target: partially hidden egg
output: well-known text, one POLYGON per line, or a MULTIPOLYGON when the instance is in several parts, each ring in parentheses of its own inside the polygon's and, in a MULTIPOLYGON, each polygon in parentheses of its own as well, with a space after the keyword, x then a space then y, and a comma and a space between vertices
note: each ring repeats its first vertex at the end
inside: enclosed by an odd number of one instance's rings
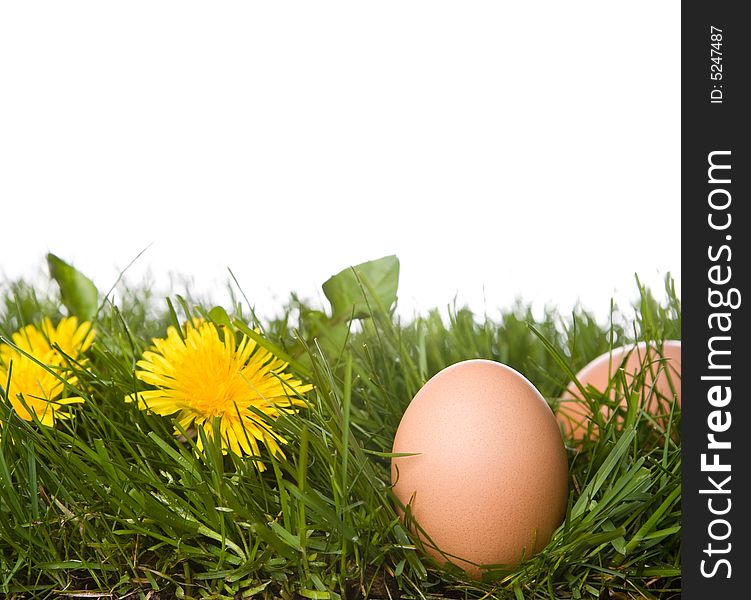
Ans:
MULTIPOLYGON (((604 392, 619 369, 623 369, 627 383, 630 387, 636 376, 644 375, 644 384, 642 388, 643 408, 663 423, 669 414, 674 396, 679 407, 681 402, 681 341, 667 340, 662 343, 660 347, 653 343, 641 342, 635 345, 618 347, 597 357, 576 374, 576 378, 583 387, 591 386, 599 392, 604 392)), ((592 417, 590 406, 583 398, 581 391, 575 383, 571 381, 563 394, 556 415, 565 435, 575 441, 580 441, 589 435, 597 435, 596 427, 588 427, 592 417)), ((599 409, 605 419, 609 418, 610 410, 604 403, 599 409)), ((610 389, 610 399, 615 398, 615 386, 610 389)), ((625 409, 627 402, 625 396, 620 402, 625 409)))
POLYGON ((478 579, 490 565, 512 566, 542 550, 565 517, 568 494, 568 467, 565 449, 555 417, 544 398, 528 380, 512 368, 490 360, 467 360, 453 365, 439 372, 422 387, 408 406, 395 435, 393 452, 412 455, 393 457, 391 467, 393 490, 400 503, 408 508, 412 530, 423 549, 441 564, 451 562, 478 579))

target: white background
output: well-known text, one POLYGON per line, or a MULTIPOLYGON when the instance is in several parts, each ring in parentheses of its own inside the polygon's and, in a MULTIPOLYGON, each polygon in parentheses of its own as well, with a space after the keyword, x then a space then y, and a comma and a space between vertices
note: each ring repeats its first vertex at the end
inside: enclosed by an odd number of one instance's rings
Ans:
POLYGON ((626 300, 635 297, 634 273, 659 290, 668 271, 680 281, 679 130, 680 3, 676 2, 450 2, 149 2, 4 2, 0 9, 0 277, 33 276, 41 271, 47 250, 71 261, 105 290, 139 251, 152 244, 128 274, 133 282, 149 272, 166 291, 170 272, 191 276, 195 293, 211 293, 221 302, 229 266, 261 313, 272 314, 292 289, 321 303, 320 283, 345 266, 392 253, 401 257, 400 307, 403 313, 464 301, 479 311, 510 305, 515 296, 568 309, 578 300, 604 317, 612 295, 626 300))

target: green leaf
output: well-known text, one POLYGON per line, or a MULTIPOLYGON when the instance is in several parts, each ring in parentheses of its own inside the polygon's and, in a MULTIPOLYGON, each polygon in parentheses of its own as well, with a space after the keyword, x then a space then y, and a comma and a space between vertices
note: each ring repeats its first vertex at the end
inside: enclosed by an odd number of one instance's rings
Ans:
POLYGON ((116 567, 112 565, 95 563, 93 562, 85 562, 78 560, 66 560, 68 561, 48 562, 40 562, 36 564, 37 568, 41 570, 60 570, 81 569, 92 570, 115 571, 116 567))
POLYGON ((399 275, 399 262, 397 256, 391 255, 373 261, 369 261, 346 269, 328 279, 323 285, 323 292, 332 305, 332 318, 366 318, 379 309, 388 311, 396 301, 399 275))
POLYGON ((307 589, 301 589, 297 591, 302 597, 311 599, 312 600, 328 600, 332 597, 330 592, 326 591, 322 591, 307 589))
POLYGON ((350 328, 347 319, 339 319, 329 318, 324 312, 315 310, 302 310, 302 317, 308 334, 308 338, 311 343, 316 338, 323 350, 331 357, 336 357, 342 352, 348 337, 350 328))
POLYGON ((300 543, 298 536, 294 536, 281 525, 278 523, 273 521, 268 523, 268 525, 281 541, 299 552, 304 552, 304 550, 300 543))
POLYGON ((98 293, 97 289, 92 281, 73 267, 55 255, 50 253, 47 257, 48 264, 51 277, 56 281, 60 289, 62 302, 71 313, 83 320, 90 320, 96 315, 98 308, 98 293))
POLYGON ((220 306, 215 306, 209 311, 208 316, 215 324, 224 326, 231 330, 233 329, 232 323, 230 318, 224 308, 220 306))

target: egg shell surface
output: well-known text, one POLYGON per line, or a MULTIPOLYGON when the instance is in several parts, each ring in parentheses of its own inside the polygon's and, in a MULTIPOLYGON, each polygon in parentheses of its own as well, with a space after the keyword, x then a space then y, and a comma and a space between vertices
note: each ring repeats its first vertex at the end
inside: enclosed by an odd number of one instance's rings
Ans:
MULTIPOLYGON (((675 390, 677 404, 681 406, 681 341, 667 340, 662 343, 662 354, 653 343, 641 342, 635 345, 622 346, 598 356, 577 373, 576 378, 585 388, 590 385, 600 392, 604 391, 619 368, 623 368, 629 386, 636 375, 645 369, 645 378, 643 393, 648 395, 644 407, 650 414, 663 418, 669 415, 673 394, 672 384, 675 390)), ((562 396, 557 415, 565 435, 576 441, 584 439, 588 433, 588 424, 591 417, 590 407, 582 398, 582 393, 573 381, 571 382, 562 396)), ((609 408, 604 404, 600 410, 603 417, 608 418, 609 408)), ((626 408, 626 399, 622 398, 621 405, 626 408)), ((614 388, 609 397, 614 398, 614 388)))
POLYGON ((546 401, 529 381, 510 367, 490 360, 470 360, 455 364, 439 372, 422 387, 407 408, 396 433, 393 453, 417 453, 392 459, 391 472, 394 493, 403 505, 410 505, 411 516, 420 526, 412 529, 426 552, 442 564, 449 560, 477 578, 484 572, 478 565, 512 565, 542 550, 565 515, 568 493, 568 464, 564 446, 556 420, 546 401))

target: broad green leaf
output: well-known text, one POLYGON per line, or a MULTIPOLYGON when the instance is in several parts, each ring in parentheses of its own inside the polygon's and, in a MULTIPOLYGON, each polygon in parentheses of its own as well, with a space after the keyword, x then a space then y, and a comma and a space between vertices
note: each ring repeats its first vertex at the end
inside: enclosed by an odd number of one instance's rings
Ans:
POLYGON ((339 355, 343 349, 349 334, 349 325, 347 320, 330 318, 323 311, 307 310, 303 310, 302 313, 309 340, 317 339, 322 348, 329 357, 335 357, 339 355))
POLYGON ((370 316, 373 311, 383 310, 388 311, 396 301, 399 275, 399 262, 397 256, 391 255, 373 261, 369 261, 346 269, 328 279, 323 285, 323 291, 332 306, 332 318, 364 318, 370 316))
POLYGON ((224 308, 220 306, 215 306, 208 313, 209 317, 215 324, 222 325, 226 327, 231 330, 233 329, 232 323, 230 318, 224 308))
POLYGON ((62 302, 71 313, 83 320, 90 320, 96 315, 98 307, 98 293, 97 289, 92 281, 73 267, 55 255, 50 253, 47 257, 48 264, 51 277, 56 281, 60 289, 62 302))

